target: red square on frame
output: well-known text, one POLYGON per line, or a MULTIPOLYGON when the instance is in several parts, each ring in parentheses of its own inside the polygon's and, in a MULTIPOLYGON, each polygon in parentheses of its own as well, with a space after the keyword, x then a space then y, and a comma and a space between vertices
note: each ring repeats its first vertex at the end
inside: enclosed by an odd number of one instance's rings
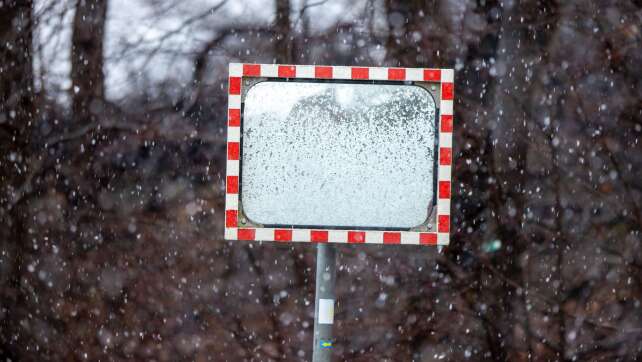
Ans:
POLYGON ((425 69, 424 72, 424 81, 431 81, 440 82, 441 80, 441 70, 439 69, 425 69))
POLYGON ((228 194, 238 194, 239 184, 239 180, 238 176, 228 176, 226 182, 226 190, 228 194))
POLYGON ((226 222, 226 227, 230 228, 233 227, 237 227, 237 222, 238 211, 236 210, 226 210, 226 217, 225 224, 226 222))
POLYGON ((420 244, 425 245, 436 245, 437 243, 437 234, 433 233, 421 233, 420 236, 420 244))
POLYGON ((401 236, 400 232, 384 232, 383 235, 383 243, 386 244, 400 244, 401 240, 401 236))
POLYGON ((328 242, 328 231, 324 230, 311 230, 310 234, 310 238, 312 242, 328 242))
POLYGON ((442 115, 441 117, 440 128, 441 132, 448 133, 452 133, 453 129, 453 116, 451 115, 442 115))
POLYGON ((274 230, 274 240, 277 241, 291 241, 292 239, 292 230, 286 229, 278 229, 274 230))
POLYGON ((247 229, 238 229, 238 240, 248 240, 250 241, 255 240, 255 234, 256 230, 255 229, 251 229, 245 228, 247 229))
POLYGON ((442 94, 441 96, 443 100, 453 100, 454 94, 454 87, 453 83, 442 83, 442 94))
POLYGON ((367 80, 369 77, 369 68, 357 67, 353 67, 351 70, 351 75, 352 79, 358 79, 367 80))
POLYGON ((240 109, 229 109, 228 112, 228 126, 232 127, 236 127, 240 126, 240 109))
POLYGON ((366 238, 365 236, 365 232, 352 231, 348 231, 348 242, 351 243, 365 243, 366 238))
POLYGON ((443 147, 441 149, 440 147, 439 155, 440 165, 451 165, 452 157, 452 149, 443 147))
POLYGON ((240 95, 241 85, 241 78, 239 77, 229 77, 229 94, 234 95, 240 95))
POLYGON ((296 67, 294 66, 281 65, 279 66, 278 67, 278 75, 279 77, 288 78, 294 78, 296 75, 296 67))
POLYGON ((258 64, 244 64, 243 67, 243 75, 246 76, 256 77, 260 76, 261 70, 260 65, 258 64))
POLYGON ((332 67, 328 66, 316 66, 315 69, 315 78, 331 79, 333 76, 333 71, 332 67))
POLYGON ((228 160, 239 160, 240 147, 239 142, 229 142, 228 145, 228 160))
POLYGON ((388 79, 391 80, 405 80, 406 76, 406 72, 405 69, 401 68, 389 68, 388 71, 388 79))
POLYGON ((438 188, 439 196, 438 194, 439 199, 449 199, 450 197, 450 181, 439 181, 439 190, 438 188))
POLYGON ((448 215, 438 215, 438 232, 442 233, 446 233, 450 231, 450 216, 448 215))

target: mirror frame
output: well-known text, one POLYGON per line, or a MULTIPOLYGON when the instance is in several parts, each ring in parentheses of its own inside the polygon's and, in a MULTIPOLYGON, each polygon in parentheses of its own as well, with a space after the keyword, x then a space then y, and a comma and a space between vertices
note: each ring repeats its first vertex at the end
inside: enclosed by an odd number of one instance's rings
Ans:
POLYGON ((227 160, 225 194, 225 240, 252 240, 290 242, 324 242, 349 243, 445 245, 449 244, 450 221, 453 115, 454 91, 454 70, 448 69, 361 67, 230 63, 229 68, 228 91, 227 146, 227 160), (289 226, 270 227, 253 223, 245 217, 240 199, 241 187, 240 177, 242 152, 242 127, 244 95, 251 86, 259 82, 273 79, 291 81, 303 81, 310 80, 334 82, 385 83, 411 84, 423 87, 433 96, 436 106, 436 135, 438 156, 433 200, 437 201, 425 223, 415 228, 402 230, 392 230, 385 228, 350 229, 330 226, 312 229, 303 227, 289 226))

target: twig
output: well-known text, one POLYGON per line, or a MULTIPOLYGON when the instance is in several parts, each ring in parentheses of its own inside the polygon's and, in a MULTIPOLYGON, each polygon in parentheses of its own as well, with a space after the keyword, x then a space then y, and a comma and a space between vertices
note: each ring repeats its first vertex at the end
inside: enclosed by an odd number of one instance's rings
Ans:
POLYGON ((310 3, 308 5, 307 1, 304 6, 303 5, 299 11, 299 14, 295 22, 292 27, 292 29, 296 29, 296 28, 301 20, 305 14, 306 10, 307 10, 313 7, 320 6, 328 2, 328 0, 321 0, 316 2, 310 3))
POLYGON ((183 31, 185 27, 186 27, 216 12, 226 4, 228 0, 222 0, 221 2, 204 12, 191 17, 187 19, 177 27, 167 32, 157 40, 158 42, 155 48, 153 48, 146 58, 141 68, 145 69, 151 60, 157 53, 161 49, 163 45, 166 40, 183 31))

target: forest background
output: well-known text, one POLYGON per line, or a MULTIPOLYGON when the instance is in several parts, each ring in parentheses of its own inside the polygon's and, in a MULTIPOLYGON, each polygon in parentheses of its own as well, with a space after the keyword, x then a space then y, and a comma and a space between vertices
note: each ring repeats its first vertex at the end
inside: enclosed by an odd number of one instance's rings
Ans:
POLYGON ((642 3, 638 0, 601 1, 325 0, 227 1, 112 0, 0 1, 0 358, 14 360, 310 360, 314 306, 315 245, 222 241, 227 63, 238 62, 455 68, 456 85, 452 241, 444 248, 339 245, 335 358, 354 361, 486 361, 629 361, 642 359, 642 250, 640 246, 642 218, 642 3))

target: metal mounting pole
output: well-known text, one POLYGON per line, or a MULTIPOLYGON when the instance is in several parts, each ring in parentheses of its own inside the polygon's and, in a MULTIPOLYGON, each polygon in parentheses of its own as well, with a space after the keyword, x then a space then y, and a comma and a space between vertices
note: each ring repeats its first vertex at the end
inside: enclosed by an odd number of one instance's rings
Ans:
POLYGON ((323 243, 317 245, 315 306, 313 362, 330 362, 334 345, 332 329, 334 317, 335 287, 336 271, 336 256, 334 246, 323 243))

